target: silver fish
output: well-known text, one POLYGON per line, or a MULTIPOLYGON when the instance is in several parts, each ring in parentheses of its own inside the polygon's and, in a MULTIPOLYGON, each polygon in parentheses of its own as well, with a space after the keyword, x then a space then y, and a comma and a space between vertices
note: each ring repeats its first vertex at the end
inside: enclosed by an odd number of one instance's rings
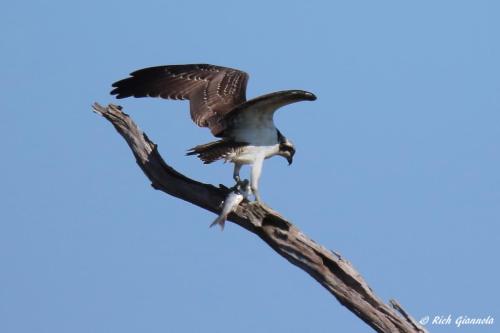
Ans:
POLYGON ((211 227, 218 224, 223 231, 225 224, 228 215, 237 208, 240 203, 251 194, 251 192, 248 180, 244 180, 237 183, 235 187, 233 187, 231 192, 227 196, 223 203, 223 207, 221 212, 219 216, 214 220, 210 226, 211 227))

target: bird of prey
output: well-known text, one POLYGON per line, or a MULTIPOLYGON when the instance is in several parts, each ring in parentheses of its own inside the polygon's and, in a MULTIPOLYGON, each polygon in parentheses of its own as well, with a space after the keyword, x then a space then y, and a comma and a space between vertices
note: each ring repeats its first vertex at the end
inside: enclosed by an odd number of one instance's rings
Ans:
POLYGON ((251 165, 250 181, 251 189, 257 201, 261 202, 258 186, 264 160, 276 155, 284 157, 291 165, 295 151, 294 145, 274 126, 273 115, 277 109, 286 105, 301 101, 313 101, 317 97, 312 93, 301 90, 293 90, 279 91, 248 100, 246 98, 246 85, 249 77, 247 73, 236 69, 206 64, 189 64, 185 65, 172 65, 144 68, 131 73, 129 77, 114 83, 111 93, 119 99, 129 97, 157 97, 176 100, 190 100, 190 116, 199 127, 208 127, 213 135, 221 140, 197 146, 189 150, 188 155, 197 155, 206 165, 220 159, 234 163, 233 177, 238 184, 240 180, 240 168, 246 164, 251 165))

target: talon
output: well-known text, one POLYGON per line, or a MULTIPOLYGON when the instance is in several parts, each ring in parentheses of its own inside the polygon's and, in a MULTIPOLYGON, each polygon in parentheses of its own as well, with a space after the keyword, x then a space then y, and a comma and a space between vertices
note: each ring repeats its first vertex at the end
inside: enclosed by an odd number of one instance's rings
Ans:
POLYGON ((253 192, 255 198, 255 202, 262 203, 262 198, 261 200, 260 194, 257 189, 252 188, 252 192, 253 192))

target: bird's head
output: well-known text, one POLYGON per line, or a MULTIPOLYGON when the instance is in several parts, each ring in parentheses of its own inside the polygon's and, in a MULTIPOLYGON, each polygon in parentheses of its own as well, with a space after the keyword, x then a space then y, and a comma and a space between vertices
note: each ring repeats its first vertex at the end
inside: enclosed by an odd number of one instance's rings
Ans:
POLYGON ((292 142, 285 137, 278 131, 278 135, 279 145, 278 155, 282 156, 282 157, 286 158, 290 166, 292 164, 294 155, 295 155, 295 148, 292 142))

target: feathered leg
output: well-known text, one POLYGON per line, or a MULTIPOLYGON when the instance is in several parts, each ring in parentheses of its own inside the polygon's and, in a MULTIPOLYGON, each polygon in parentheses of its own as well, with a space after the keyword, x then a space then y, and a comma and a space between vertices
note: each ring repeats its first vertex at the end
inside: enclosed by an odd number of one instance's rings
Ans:
POLYGON ((251 173, 251 180, 250 178, 251 185, 251 189, 255 197, 256 201, 260 203, 262 202, 258 188, 260 176, 262 171, 262 167, 264 160, 263 158, 260 158, 256 159, 252 166, 251 173))
POLYGON ((237 182, 235 183, 239 183, 241 179, 240 178, 239 174, 242 166, 242 164, 236 163, 234 163, 233 179, 237 182))

